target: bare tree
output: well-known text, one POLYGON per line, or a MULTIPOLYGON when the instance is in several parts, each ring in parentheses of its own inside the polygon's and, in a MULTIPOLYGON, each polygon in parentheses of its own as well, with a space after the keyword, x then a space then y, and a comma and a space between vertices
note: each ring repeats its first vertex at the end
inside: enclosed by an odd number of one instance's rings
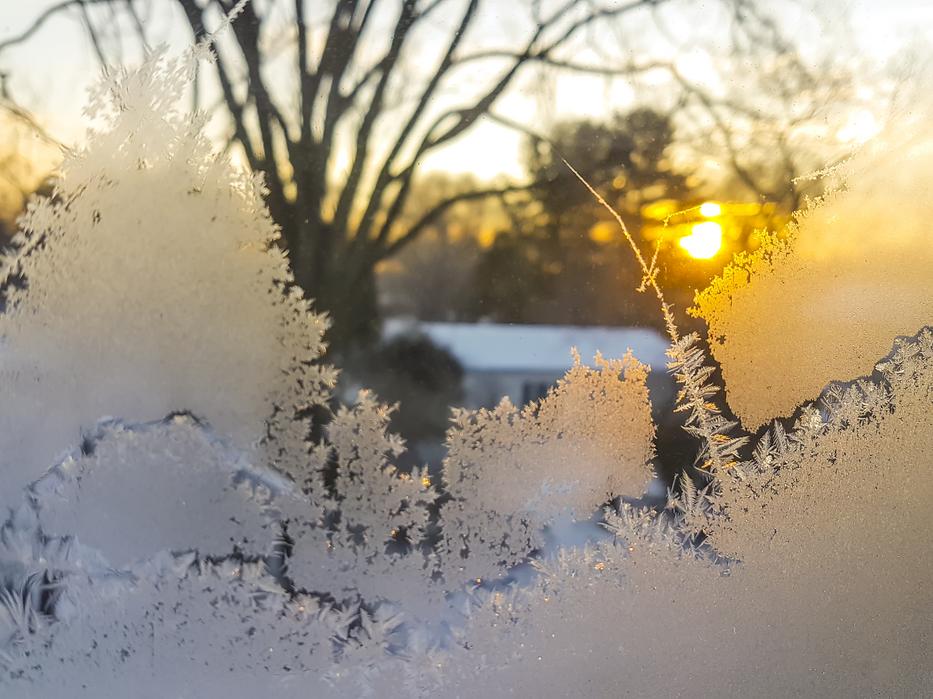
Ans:
MULTIPOLYGON (((457 202, 527 190, 539 183, 512 183, 460 192, 431 206, 419 217, 405 216, 414 181, 425 157, 462 136, 486 116, 528 132, 532 129, 496 116, 497 104, 530 65, 549 65, 554 69, 630 77, 658 70, 668 70, 687 99, 706 108, 729 153, 736 150, 722 110, 741 106, 714 99, 686 81, 671 62, 624 60, 589 66, 575 62, 572 49, 582 33, 601 26, 605 32, 650 23, 666 0, 525 0, 530 19, 527 36, 511 39, 511 49, 468 48, 485 0, 329 0, 323 26, 308 14, 321 8, 304 0, 253 0, 236 16, 212 66, 233 135, 251 169, 265 173, 270 213, 281 229, 297 282, 334 321, 330 339, 339 350, 374 333, 377 321, 374 270, 379 262, 398 253, 457 202), (440 42, 436 62, 426 67, 415 39, 419 29, 433 32, 431 42, 440 42), (451 106, 449 91, 469 77, 473 82, 472 95, 451 106), (291 91, 276 84, 287 59, 291 91)), ((148 41, 145 14, 148 0, 65 0, 43 12, 22 34, 0 41, 0 51, 26 39, 56 12, 77 10, 101 63, 119 62, 125 37, 103 31, 117 25, 117 11, 143 44, 148 41), (109 12, 95 18, 88 7, 109 12)), ((750 36, 780 55, 794 54, 769 18, 757 12, 754 0, 719 0, 745 32, 734 34, 737 42, 750 36)), ((177 10, 197 40, 209 34, 208 24, 234 8, 237 0, 164 0, 177 10)), ((757 173, 734 157, 735 170, 753 187, 765 192, 757 173)))

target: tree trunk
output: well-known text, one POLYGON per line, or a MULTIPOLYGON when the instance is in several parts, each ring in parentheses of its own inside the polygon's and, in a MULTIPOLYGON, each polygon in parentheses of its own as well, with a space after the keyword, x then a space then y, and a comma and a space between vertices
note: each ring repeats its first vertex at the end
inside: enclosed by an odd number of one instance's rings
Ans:
POLYGON ((330 320, 330 328, 326 335, 329 356, 333 360, 377 341, 380 328, 374 266, 363 254, 358 253, 349 259, 344 237, 324 222, 304 220, 300 224, 282 225, 282 232, 289 249, 289 261, 297 284, 311 301, 316 312, 326 312, 330 320))
POLYGON ((341 358, 358 349, 363 349, 378 341, 380 326, 374 268, 367 264, 355 275, 341 265, 332 263, 325 270, 319 284, 315 284, 309 296, 313 298, 315 310, 327 312, 330 318, 331 326, 326 336, 329 355, 333 358, 341 358))

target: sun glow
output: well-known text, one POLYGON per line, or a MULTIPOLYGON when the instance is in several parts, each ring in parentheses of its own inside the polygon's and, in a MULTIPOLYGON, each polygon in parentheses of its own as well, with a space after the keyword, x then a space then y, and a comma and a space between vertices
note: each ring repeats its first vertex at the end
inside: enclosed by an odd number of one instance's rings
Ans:
POLYGON ((691 234, 680 239, 678 244, 692 257, 698 259, 710 259, 718 253, 722 245, 722 228, 719 223, 712 221, 706 221, 692 225, 691 234))

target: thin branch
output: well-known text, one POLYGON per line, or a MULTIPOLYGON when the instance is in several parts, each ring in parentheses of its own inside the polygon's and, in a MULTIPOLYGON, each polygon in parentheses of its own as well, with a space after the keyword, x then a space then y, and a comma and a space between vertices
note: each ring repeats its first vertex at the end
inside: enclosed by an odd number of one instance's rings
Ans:
POLYGON ((375 76, 380 74, 384 58, 370 67, 356 83, 345 94, 341 95, 341 100, 346 104, 352 104, 357 96, 363 89, 375 76))
POLYGON ((421 16, 426 15, 430 13, 435 9, 442 4, 448 0, 433 0, 428 6, 421 11, 421 16))
POLYGON ((281 226, 285 227, 290 213, 284 191, 284 186, 275 149, 275 138, 272 125, 277 124, 281 130, 287 144, 289 143, 287 126, 281 114, 274 104, 263 80, 261 72, 262 60, 259 49, 259 41, 260 21, 252 4, 248 2, 235 5, 240 12, 231 22, 231 26, 247 68, 248 88, 254 100, 262 147, 262 157, 259 163, 259 170, 263 171, 269 192, 268 203, 273 219, 281 226))
POLYGON ((524 135, 533 140, 539 142, 546 144, 559 154, 559 146, 551 137, 530 127, 525 124, 490 111, 485 116, 490 120, 524 135))
POLYGON ((379 259, 394 255, 402 248, 411 242, 447 210, 458 203, 514 193, 530 191, 541 186, 542 182, 537 181, 532 183, 474 190, 451 196, 443 200, 430 209, 420 218, 401 236, 397 238, 383 248, 378 255, 379 259))
MULTIPOLYGON (((386 187, 391 180, 391 171, 399 154, 420 120, 445 75, 454 62, 454 55, 476 14, 480 0, 470 0, 458 26, 440 62, 420 97, 407 122, 396 137, 394 144, 384 161, 369 199, 363 219, 368 220, 372 217, 386 187)), ((351 209, 359 184, 359 176, 354 180, 348 179, 341 193, 340 200, 336 211, 335 224, 338 228, 346 227, 351 209)), ((361 238, 355 238, 354 245, 361 238)))
POLYGON ((116 56, 115 65, 124 65, 124 50, 122 33, 119 28, 119 18, 115 3, 109 3, 107 7, 109 16, 109 21, 108 25, 111 31, 110 35, 115 46, 116 56))
MULTIPOLYGON (((402 210, 410 189, 411 180, 420 157, 440 143, 434 137, 435 132, 450 117, 458 118, 463 123, 463 112, 469 110, 453 110, 438 117, 427 131, 408 166, 399 172, 391 175, 391 181, 399 181, 401 185, 388 210, 384 223, 376 237, 377 241, 385 242, 395 220, 402 210)), ((357 245, 369 239, 369 234, 377 213, 383 203, 383 197, 388 183, 377 181, 377 185, 370 197, 367 207, 358 227, 354 241, 357 245)), ((570 0, 548 18, 538 23, 521 56, 530 54, 535 44, 548 27, 559 21, 577 5, 577 0, 570 0)), ((519 58, 502 79, 480 100, 480 105, 488 101, 488 107, 505 88, 514 76, 525 59, 519 58)), ((473 109, 481 109, 479 104, 473 109)))
POLYGON ((701 90, 694 90, 690 93, 702 104, 722 137, 732 167, 737 175, 752 191, 763 195, 767 193, 767 189, 755 178, 750 169, 743 166, 739 160, 739 151, 734 142, 732 131, 717 110, 712 100, 701 90))
MULTIPOLYGON (((388 52, 368 68, 352 87, 345 93, 340 93, 336 98, 340 107, 341 113, 354 103, 357 97, 372 79, 383 72, 388 56, 388 52)), ((437 0, 412 18, 412 24, 422 21, 446 0, 437 0)), ((372 0, 366 11, 367 17, 378 0, 372 0)))
POLYGON ((395 27, 391 44, 370 104, 357 133, 354 156, 347 179, 347 183, 342 191, 338 205, 337 220, 346 220, 357 183, 362 175, 365 163, 368 156, 371 134, 376 121, 382 110, 384 94, 394 67, 400 55, 402 46, 411 28, 415 13, 416 0, 405 0, 395 27))
POLYGON ((141 42, 144 48, 149 49, 149 45, 147 39, 143 23, 135 6, 133 0, 126 0, 127 10, 133 22, 134 27, 141 42))
POLYGON ((21 121, 28 127, 38 136, 47 143, 59 149, 63 154, 67 154, 71 153, 71 149, 54 137, 26 110, 4 95, 0 102, 0 109, 3 109, 17 119, 21 121))
MULTIPOLYGON (((529 56, 524 57, 527 61, 543 63, 549 66, 572 72, 576 72, 607 77, 625 77, 635 74, 670 68, 672 64, 667 61, 653 61, 642 63, 631 62, 618 66, 581 63, 566 59, 557 59, 548 54, 536 53, 529 56)), ((506 50, 485 50, 463 56, 455 62, 458 67, 470 63, 484 60, 503 59, 515 60, 522 58, 521 54, 506 50)))
POLYGON ((277 123, 287 138, 288 134, 287 125, 281 113, 273 102, 262 77, 261 71, 262 59, 258 46, 260 21, 256 14, 252 3, 246 2, 239 16, 231 24, 246 64, 250 91, 254 94, 263 143, 265 159, 270 161, 270 166, 274 157, 271 122, 277 123))
POLYGON ((545 55, 562 45, 581 29, 590 25, 597 20, 607 18, 620 16, 634 10, 648 6, 655 7, 663 0, 633 0, 633 2, 614 8, 597 8, 573 23, 559 36, 542 49, 540 53, 545 55))
POLYGON ((98 36, 95 28, 92 22, 86 6, 86 0, 78 0, 78 6, 81 12, 83 23, 84 23, 95 54, 102 69, 106 71, 108 68, 108 63, 104 53, 98 36))
POLYGON ((303 143, 310 143, 311 137, 311 116, 313 108, 313 99, 310 94, 312 82, 308 64, 308 40, 304 9, 305 0, 295 0, 295 9, 297 29, 298 76, 299 80, 300 108, 299 140, 303 143))
POLYGON ((329 153, 338 122, 351 103, 343 98, 341 91, 344 76, 351 63, 359 41, 373 9, 376 4, 375 0, 366 7, 361 19, 358 24, 358 29, 354 27, 353 16, 356 10, 356 5, 351 9, 349 27, 343 39, 339 42, 335 51, 330 74, 330 87, 325 110, 322 140, 325 151, 329 153))
MULTIPOLYGON (((235 135, 242 145, 250 167, 254 170, 259 170, 261 165, 254 145, 245 126, 245 104, 241 104, 237 99, 234 93, 232 84, 220 53, 215 48, 215 69, 222 92, 225 103, 233 121, 235 135)), ((177 0, 182 7, 196 42, 204 41, 209 35, 204 25, 202 12, 194 0, 177 0)))
POLYGON ((348 14, 351 18, 358 0, 338 0, 331 18, 318 65, 316 69, 308 78, 304 86, 302 98, 305 109, 303 115, 302 134, 310 139, 311 124, 313 109, 325 77, 332 73, 332 65, 338 46, 346 31, 341 25, 348 14))
MULTIPOLYGON (((535 55, 545 56, 565 43, 581 28, 598 19, 617 16, 650 4, 655 4, 659 0, 637 0, 613 9, 605 8, 590 12, 574 22, 558 37, 550 42, 542 49, 535 48, 546 31, 557 24, 579 3, 575 0, 566 3, 549 17, 538 24, 523 51, 519 53, 513 63, 493 86, 470 107, 452 112, 457 121, 440 134, 435 134, 433 127, 428 131, 408 166, 394 178, 400 181, 400 187, 388 209, 385 219, 376 237, 377 240, 384 241, 407 200, 410 190, 412 177, 421 157, 431 150, 455 138, 472 126, 478 119, 486 113, 511 83, 521 68, 535 55)), ((361 232, 366 236, 372 219, 361 221, 361 232)), ((436 121, 438 129, 441 122, 436 121)))
POLYGON ((40 29, 44 25, 46 21, 63 11, 74 6, 83 5, 90 3, 105 2, 110 2, 113 0, 66 0, 48 8, 39 15, 36 18, 23 32, 0 42, 0 52, 10 47, 17 45, 26 41, 40 29))

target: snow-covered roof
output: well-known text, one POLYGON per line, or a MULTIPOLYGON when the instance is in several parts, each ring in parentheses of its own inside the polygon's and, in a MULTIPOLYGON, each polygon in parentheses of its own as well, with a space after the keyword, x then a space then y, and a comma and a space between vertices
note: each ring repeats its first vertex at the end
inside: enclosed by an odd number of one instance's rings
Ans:
POLYGON ((667 360, 665 354, 669 342, 654 329, 627 327, 620 328, 552 325, 528 325, 481 323, 417 322, 405 319, 388 319, 384 325, 383 336, 387 339, 408 334, 423 334, 437 345, 451 352, 467 371, 506 371, 563 372, 572 365, 571 347, 576 347, 585 363, 590 362, 598 350, 607 358, 621 357, 630 347, 636 358, 658 370, 663 370, 667 360))

